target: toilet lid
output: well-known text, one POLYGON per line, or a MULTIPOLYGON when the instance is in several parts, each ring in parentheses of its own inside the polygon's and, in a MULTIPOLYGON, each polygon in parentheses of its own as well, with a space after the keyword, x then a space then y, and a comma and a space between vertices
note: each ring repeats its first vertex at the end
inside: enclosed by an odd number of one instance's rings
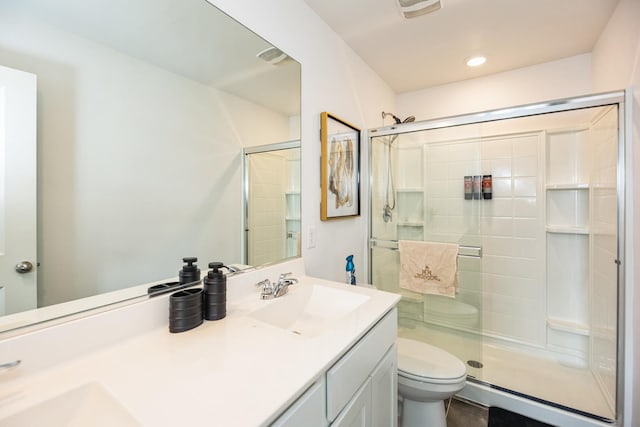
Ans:
POLYGON ((397 338, 398 360, 398 370, 409 375, 438 380, 447 379, 457 379, 466 376, 466 369, 464 364, 457 358, 444 350, 419 341, 403 338, 397 338))

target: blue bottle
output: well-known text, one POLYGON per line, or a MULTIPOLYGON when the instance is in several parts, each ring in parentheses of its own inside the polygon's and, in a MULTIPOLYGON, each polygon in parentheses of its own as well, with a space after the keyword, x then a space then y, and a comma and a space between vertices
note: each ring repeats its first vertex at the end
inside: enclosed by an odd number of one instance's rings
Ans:
POLYGON ((347 264, 346 265, 346 283, 352 285, 356 285, 355 266, 353 262, 353 255, 350 255, 346 257, 347 264))

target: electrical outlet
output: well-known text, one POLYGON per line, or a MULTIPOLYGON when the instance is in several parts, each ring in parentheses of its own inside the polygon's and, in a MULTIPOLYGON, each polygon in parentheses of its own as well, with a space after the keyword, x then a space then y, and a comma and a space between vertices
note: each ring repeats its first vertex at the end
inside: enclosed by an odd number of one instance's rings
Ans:
POLYGON ((307 244, 307 248, 310 249, 315 248, 316 244, 316 231, 315 227, 309 227, 308 229, 307 244))

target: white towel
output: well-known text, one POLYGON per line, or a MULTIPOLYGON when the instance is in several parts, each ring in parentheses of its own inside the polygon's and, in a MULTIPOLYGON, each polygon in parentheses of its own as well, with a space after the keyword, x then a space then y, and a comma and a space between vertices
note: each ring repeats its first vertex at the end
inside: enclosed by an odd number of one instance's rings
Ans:
POLYGON ((458 267, 458 252, 459 248, 457 244, 419 241, 405 241, 401 240, 398 244, 400 255, 400 272, 399 283, 402 288, 425 294, 433 294, 454 297, 458 281, 457 277, 458 267))

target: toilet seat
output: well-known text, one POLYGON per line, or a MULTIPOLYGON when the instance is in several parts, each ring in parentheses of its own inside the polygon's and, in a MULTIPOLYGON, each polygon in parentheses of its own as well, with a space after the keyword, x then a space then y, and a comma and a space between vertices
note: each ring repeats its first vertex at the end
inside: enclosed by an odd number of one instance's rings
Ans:
POLYGON ((411 380, 439 384, 449 384, 458 383, 466 379, 466 369, 464 364, 457 358, 444 350, 422 342, 404 338, 397 338, 398 362, 398 375, 411 380))

